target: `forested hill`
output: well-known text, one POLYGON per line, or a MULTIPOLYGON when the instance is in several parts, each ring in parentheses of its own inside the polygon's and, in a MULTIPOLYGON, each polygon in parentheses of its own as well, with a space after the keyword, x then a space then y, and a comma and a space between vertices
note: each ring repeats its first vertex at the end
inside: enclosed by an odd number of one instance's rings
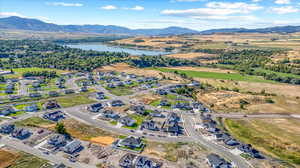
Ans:
POLYGON ((111 34, 116 34, 139 35, 176 35, 187 34, 198 33, 198 31, 180 27, 170 27, 162 29, 130 29, 125 27, 110 25, 104 26, 106 25, 60 25, 49 23, 44 22, 36 19, 31 19, 12 16, 13 17, 0 18, 0 29, 16 29, 23 30, 38 31, 59 32, 63 32, 84 33, 88 33, 111 34))

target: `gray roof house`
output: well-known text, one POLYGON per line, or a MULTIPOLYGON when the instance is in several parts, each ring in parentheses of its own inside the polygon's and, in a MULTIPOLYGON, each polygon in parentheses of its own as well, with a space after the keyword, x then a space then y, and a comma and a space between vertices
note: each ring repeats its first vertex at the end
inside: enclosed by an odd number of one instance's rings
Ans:
POLYGON ((231 163, 230 163, 226 161, 222 158, 219 156, 215 154, 211 154, 207 156, 207 163, 208 163, 210 167, 215 168, 230 168, 232 167, 231 163))
POLYGON ((159 168, 163 165, 160 163, 155 162, 147 157, 143 156, 138 156, 135 163, 135 168, 159 168))
POLYGON ((128 147, 132 149, 136 148, 140 148, 143 147, 144 144, 141 138, 137 137, 130 136, 124 139, 119 140, 118 145, 120 146, 124 146, 128 147))
POLYGON ((65 136, 63 135, 55 135, 51 137, 50 137, 47 142, 47 143, 56 147, 60 147, 65 146, 67 142, 65 136))
POLYGON ((27 106, 23 109, 27 112, 36 112, 40 109, 39 108, 37 104, 32 104, 27 106))
POLYGON ((109 119, 117 120, 121 117, 119 115, 115 113, 111 110, 106 110, 102 112, 101 115, 103 117, 109 119))
POLYGON ((76 153, 74 152, 78 152, 83 149, 83 146, 82 146, 80 141, 76 140, 73 140, 73 141, 67 144, 64 148, 64 152, 71 154, 76 153))
POLYGON ((13 132, 12 133, 12 137, 20 139, 24 139, 28 138, 31 134, 31 132, 30 131, 23 128, 15 128, 13 132))
POLYGON ((141 125, 141 130, 145 129, 153 131, 159 131, 159 129, 155 122, 156 121, 150 120, 148 121, 143 121, 141 125))
POLYGON ((100 103, 95 103, 97 104, 93 104, 89 106, 88 107, 87 109, 91 112, 98 112, 105 107, 100 103))
POLYGON ((15 125, 11 124, 4 124, 6 125, 2 125, 0 128, 0 133, 9 134, 13 132, 15 128, 15 125))
POLYGON ((130 126, 128 127, 135 126, 133 125, 137 122, 135 120, 128 116, 126 116, 121 118, 117 121, 120 123, 124 126, 130 126))
POLYGON ((7 116, 8 115, 16 112, 13 107, 9 106, 5 107, 4 108, 0 110, 0 115, 4 115, 7 116))
POLYGON ((123 168, 132 168, 134 163, 134 158, 135 160, 136 155, 135 155, 128 153, 124 155, 119 161, 119 166, 123 168))

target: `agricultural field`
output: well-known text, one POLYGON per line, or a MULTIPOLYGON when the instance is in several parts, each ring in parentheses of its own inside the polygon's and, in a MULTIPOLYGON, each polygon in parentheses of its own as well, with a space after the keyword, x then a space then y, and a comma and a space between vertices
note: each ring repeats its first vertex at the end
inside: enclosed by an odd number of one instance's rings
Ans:
POLYGON ((232 135, 240 140, 245 143, 249 143, 259 150, 263 152, 276 158, 279 158, 286 161, 289 164, 295 165, 295 166, 300 164, 300 152, 299 154, 300 146, 300 136, 298 133, 300 132, 299 127, 299 121, 292 119, 244 119, 236 120, 226 119, 224 122, 227 129, 232 135))

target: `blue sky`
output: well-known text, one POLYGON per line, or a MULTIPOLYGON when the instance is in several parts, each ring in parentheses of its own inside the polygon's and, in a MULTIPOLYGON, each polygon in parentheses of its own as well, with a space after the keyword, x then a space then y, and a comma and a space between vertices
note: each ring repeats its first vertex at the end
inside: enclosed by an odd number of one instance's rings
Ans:
POLYGON ((59 24, 90 24, 113 25, 125 26, 131 28, 161 28, 171 26, 178 26, 191 28, 197 30, 202 30, 218 28, 231 28, 236 27, 255 28, 272 26, 291 25, 300 25, 300 0, 0 0, 0 17, 17 16, 32 18, 36 18, 47 22, 59 24))

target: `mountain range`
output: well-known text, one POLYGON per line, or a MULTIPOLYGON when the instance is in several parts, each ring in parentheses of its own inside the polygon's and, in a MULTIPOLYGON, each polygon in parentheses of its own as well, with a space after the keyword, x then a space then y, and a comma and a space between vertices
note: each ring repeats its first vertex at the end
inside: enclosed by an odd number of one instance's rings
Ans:
POLYGON ((286 26, 263 28, 254 29, 238 28, 214 29, 202 31, 198 31, 186 28, 178 27, 172 26, 174 27, 169 27, 161 29, 130 29, 125 27, 110 25, 59 25, 51 23, 47 23, 40 20, 36 19, 23 18, 15 16, 10 16, 12 17, 0 18, 0 29, 11 29, 24 30, 37 31, 60 32, 83 33, 115 34, 138 35, 170 35, 193 34, 202 34, 225 33, 289 33, 300 32, 300 26, 286 26))

